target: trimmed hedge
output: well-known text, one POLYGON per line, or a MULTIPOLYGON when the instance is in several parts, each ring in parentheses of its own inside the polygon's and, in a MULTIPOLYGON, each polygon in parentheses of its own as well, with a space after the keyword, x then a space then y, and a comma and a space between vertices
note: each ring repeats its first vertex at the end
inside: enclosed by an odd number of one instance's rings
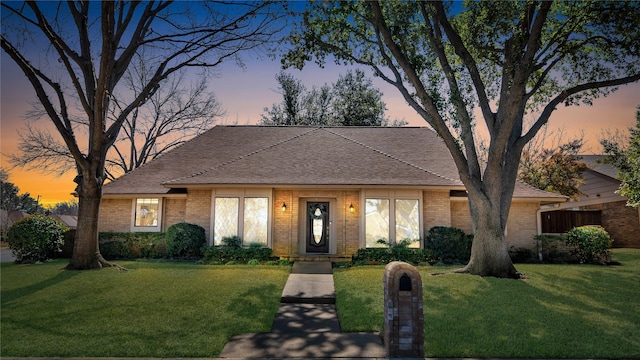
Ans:
POLYGON ((571 229, 566 235, 566 244, 576 248, 570 252, 576 256, 580 263, 606 263, 610 257, 610 250, 612 246, 612 241, 606 230, 600 226, 588 225, 571 229))
POLYGON ((101 254, 107 259, 126 259, 149 258, 158 259, 167 257, 167 253, 165 239, 165 233, 143 232, 101 232, 99 235, 99 245, 101 254))
POLYGON ((202 247, 206 245, 205 229, 199 225, 186 223, 183 222, 172 225, 168 228, 165 236, 167 255, 172 258, 187 259, 199 259, 202 254, 202 247))
POLYGON ((465 234, 463 230, 454 227, 434 226, 426 232, 425 239, 424 248, 432 251, 436 261, 450 264, 457 263, 467 263, 470 259, 473 236, 465 234))
POLYGON ((434 258, 433 253, 430 249, 411 248, 407 247, 412 243, 410 241, 404 240, 395 244, 384 243, 388 246, 386 247, 382 247, 359 249, 356 254, 352 256, 352 263, 356 265, 373 264, 387 264, 394 261, 401 261, 417 265, 427 263, 434 263, 434 258))
POLYGON ((275 262, 280 258, 272 255, 272 249, 256 245, 252 245, 248 247, 228 246, 209 246, 203 248, 203 256, 201 262, 203 264, 215 265, 228 264, 257 264, 275 262))

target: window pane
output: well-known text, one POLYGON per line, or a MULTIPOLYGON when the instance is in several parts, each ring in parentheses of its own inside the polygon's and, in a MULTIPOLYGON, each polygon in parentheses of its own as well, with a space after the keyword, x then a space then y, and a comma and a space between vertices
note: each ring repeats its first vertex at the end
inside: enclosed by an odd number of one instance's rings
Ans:
POLYGON ((222 245, 221 239, 225 237, 238 236, 238 214, 239 198, 215 198, 214 210, 215 214, 214 219, 214 245, 222 245))
POLYGON ((135 227, 158 227, 158 215, 159 199, 155 198, 149 198, 147 199, 136 199, 135 222, 135 227))
POLYGON ((375 243, 380 239, 389 240, 389 199, 366 199, 365 214, 366 247, 381 247, 382 245, 375 243))
POLYGON ((419 201, 415 199, 404 200, 406 199, 395 199, 395 215, 396 233, 395 235, 396 243, 406 239, 413 241, 410 246, 411 247, 420 248, 419 213, 419 201))
POLYGON ((257 243, 266 246, 267 244, 268 228, 268 198, 244 198, 244 213, 243 244, 248 245, 252 243, 257 243))

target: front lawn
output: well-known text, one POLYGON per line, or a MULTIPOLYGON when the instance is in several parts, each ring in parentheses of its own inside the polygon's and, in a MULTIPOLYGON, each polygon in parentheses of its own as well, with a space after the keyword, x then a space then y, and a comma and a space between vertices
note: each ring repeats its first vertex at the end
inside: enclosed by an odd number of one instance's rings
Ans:
MULTIPOLYGON (((573 265, 517 265, 518 270, 529 276, 527 281, 496 279, 457 274, 434 276, 430 274, 448 269, 440 267, 420 267, 424 292, 425 332, 425 352, 427 357, 491 357, 514 358, 640 358, 640 249, 614 249, 614 259, 620 262, 620 266, 573 265)), ((383 266, 346 268, 334 271, 338 313, 343 331, 381 331, 383 322, 383 266)))
POLYGON ((121 357, 210 357, 218 355, 227 341, 235 334, 269 331, 279 306, 279 300, 291 267, 267 266, 201 266, 185 263, 139 262, 119 262, 130 270, 124 273, 113 268, 79 272, 61 270, 68 261, 61 260, 39 265, 16 265, 12 263, 1 263, 1 356, 121 357))

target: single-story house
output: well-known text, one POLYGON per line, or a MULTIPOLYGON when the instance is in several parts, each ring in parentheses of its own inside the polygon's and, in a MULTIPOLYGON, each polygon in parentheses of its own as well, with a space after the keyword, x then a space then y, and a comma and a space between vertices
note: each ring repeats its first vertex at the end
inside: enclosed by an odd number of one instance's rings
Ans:
POLYGON ((587 164, 587 169, 583 172, 584 182, 579 188, 581 193, 577 200, 559 204, 553 207, 543 209, 540 223, 541 227, 540 231, 544 233, 563 233, 576 226, 589 225, 599 225, 606 229, 612 238, 614 247, 623 247, 640 248, 640 209, 626 206, 627 198, 616 193, 621 183, 618 177, 618 170, 611 165, 603 163, 606 155, 582 155, 582 161, 587 164))
MULTIPOLYGON (((348 258, 360 248, 379 246, 376 241, 382 238, 391 243, 406 239, 414 241, 413 246, 421 246, 425 232, 433 226, 451 226, 460 228, 469 233, 473 232, 466 193, 448 149, 434 131, 423 127, 322 127, 216 126, 210 130, 156 159, 104 186, 99 223, 99 231, 165 231, 172 223, 187 222, 203 226, 210 245, 220 245, 224 237, 239 236, 244 244, 257 243, 272 248, 275 255, 291 259, 324 257, 334 260, 348 258)), ((538 190, 519 182, 516 187, 506 232, 507 242, 514 247, 535 247, 533 237, 538 229, 537 214, 542 205, 566 201, 565 197, 538 190)))

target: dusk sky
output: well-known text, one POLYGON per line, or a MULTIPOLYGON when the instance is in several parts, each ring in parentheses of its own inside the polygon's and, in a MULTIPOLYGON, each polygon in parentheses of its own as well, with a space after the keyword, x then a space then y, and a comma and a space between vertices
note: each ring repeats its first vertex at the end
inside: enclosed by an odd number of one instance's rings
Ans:
MULTIPOLYGON (((0 77, 0 166, 10 173, 10 181, 20 188, 20 193, 29 192, 33 198, 40 196, 40 204, 51 204, 72 199, 71 192, 75 189, 74 173, 69 173, 61 177, 36 171, 28 171, 21 169, 11 169, 5 154, 15 153, 17 145, 17 131, 25 126, 25 114, 37 100, 34 91, 21 71, 6 54, 2 52, 0 66, 1 70, 0 77)), ((225 64, 217 69, 218 77, 211 79, 209 89, 214 92, 227 113, 226 117, 216 124, 257 124, 264 109, 281 100, 281 96, 275 92, 278 85, 274 77, 280 70, 280 62, 265 58, 259 60, 255 54, 251 57, 245 57, 246 70, 242 70, 232 63, 225 64)), ((595 100, 593 106, 559 107, 550 118, 550 129, 562 128, 568 137, 575 136, 584 131, 586 143, 582 153, 589 154, 602 152, 598 140, 603 130, 627 129, 635 124, 635 107, 640 104, 640 82, 623 86, 616 92, 607 97, 595 100)), ((374 85, 383 92, 383 99, 387 105, 387 116, 392 119, 403 119, 413 126, 426 126, 425 122, 407 105, 397 90, 380 79, 373 78, 374 85)), ((309 64, 303 71, 287 70, 309 87, 335 82, 340 74, 345 74, 348 68, 329 64, 322 70, 314 64, 309 64)), ((49 119, 44 118, 33 123, 36 128, 51 128, 52 133, 56 134, 49 119)))

